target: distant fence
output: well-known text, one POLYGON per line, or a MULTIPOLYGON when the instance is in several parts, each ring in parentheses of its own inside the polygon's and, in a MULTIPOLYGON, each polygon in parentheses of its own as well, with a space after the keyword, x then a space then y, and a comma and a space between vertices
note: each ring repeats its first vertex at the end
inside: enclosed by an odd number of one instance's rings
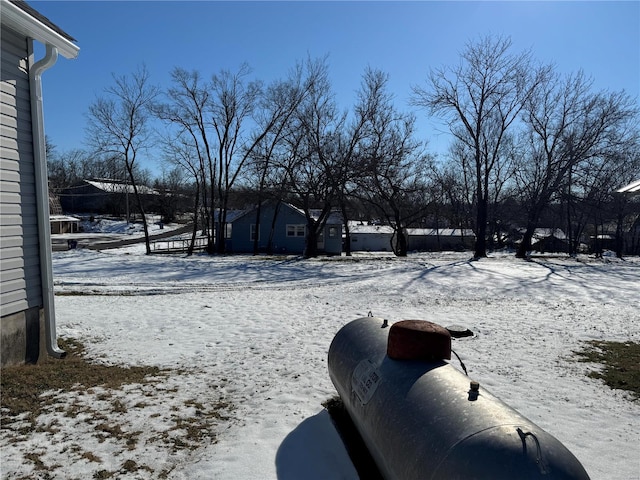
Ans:
MULTIPOLYGON (((191 243, 191 239, 170 239, 157 240, 150 243, 151 251, 152 254, 174 253, 186 253, 188 250, 191 243)), ((201 251, 206 249, 208 244, 208 239, 205 237, 196 237, 194 244, 193 251, 201 251)))

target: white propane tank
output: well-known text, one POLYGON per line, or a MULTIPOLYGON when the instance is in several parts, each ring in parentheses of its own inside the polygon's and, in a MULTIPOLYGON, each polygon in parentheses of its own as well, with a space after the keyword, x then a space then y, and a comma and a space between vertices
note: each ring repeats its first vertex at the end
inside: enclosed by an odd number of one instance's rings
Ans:
POLYGON ((382 318, 367 317, 351 321, 337 333, 330 346, 328 357, 329 374, 353 422, 363 439, 383 476, 388 480, 461 479, 514 479, 575 480, 589 479, 587 472, 576 458, 561 442, 491 394, 479 384, 450 365, 451 337, 444 327, 422 320, 409 320, 398 322, 390 326, 382 318))

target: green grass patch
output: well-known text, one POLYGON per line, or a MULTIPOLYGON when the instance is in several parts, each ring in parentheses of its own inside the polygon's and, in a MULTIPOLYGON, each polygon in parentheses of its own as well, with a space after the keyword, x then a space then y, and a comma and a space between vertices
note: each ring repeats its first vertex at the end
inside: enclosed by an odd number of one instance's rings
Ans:
POLYGON ((589 377, 603 380, 611 389, 620 389, 630 392, 635 401, 640 400, 640 343, 634 342, 588 341, 581 351, 574 352, 580 357, 578 361, 603 364, 603 369, 587 373, 589 377))

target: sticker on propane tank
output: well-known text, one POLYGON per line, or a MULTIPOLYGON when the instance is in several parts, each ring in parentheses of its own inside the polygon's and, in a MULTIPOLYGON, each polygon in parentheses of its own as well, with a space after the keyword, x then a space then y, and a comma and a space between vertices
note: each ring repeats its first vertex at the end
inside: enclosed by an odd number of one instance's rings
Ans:
POLYGON ((378 368, 368 359, 359 363, 352 374, 352 390, 359 399, 362 405, 365 405, 371 399, 381 380, 381 378, 378 368))

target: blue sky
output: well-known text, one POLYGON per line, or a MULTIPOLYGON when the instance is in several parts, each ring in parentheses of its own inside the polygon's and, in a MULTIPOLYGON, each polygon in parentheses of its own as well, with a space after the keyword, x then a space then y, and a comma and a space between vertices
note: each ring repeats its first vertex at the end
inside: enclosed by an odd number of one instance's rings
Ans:
MULTIPOLYGON (((31 5, 75 38, 81 50, 77 60, 59 59, 56 65, 44 74, 45 130, 60 152, 84 147, 86 113, 91 102, 113 83, 112 74, 130 74, 141 64, 146 64, 153 82, 163 87, 168 85, 170 71, 177 66, 190 70, 198 70, 205 78, 224 69, 235 71, 243 61, 251 66, 255 77, 266 82, 281 77, 298 61, 327 55, 334 89, 340 105, 346 109, 353 104, 362 74, 367 66, 383 70, 390 75, 390 87, 399 109, 410 111, 408 103, 412 86, 426 81, 430 68, 457 64, 464 46, 484 34, 511 36, 514 52, 531 49, 534 57, 542 62, 555 64, 560 72, 570 73, 580 69, 593 78, 595 89, 623 90, 640 99, 640 1, 614 2, 467 2, 463 1, 357 2, 139 1, 31 1, 31 5)), ((428 118, 425 111, 416 110, 420 139, 428 141, 432 151, 444 153, 448 142, 437 120, 428 118)), ((153 171, 160 166, 150 157, 144 164, 153 171)))

